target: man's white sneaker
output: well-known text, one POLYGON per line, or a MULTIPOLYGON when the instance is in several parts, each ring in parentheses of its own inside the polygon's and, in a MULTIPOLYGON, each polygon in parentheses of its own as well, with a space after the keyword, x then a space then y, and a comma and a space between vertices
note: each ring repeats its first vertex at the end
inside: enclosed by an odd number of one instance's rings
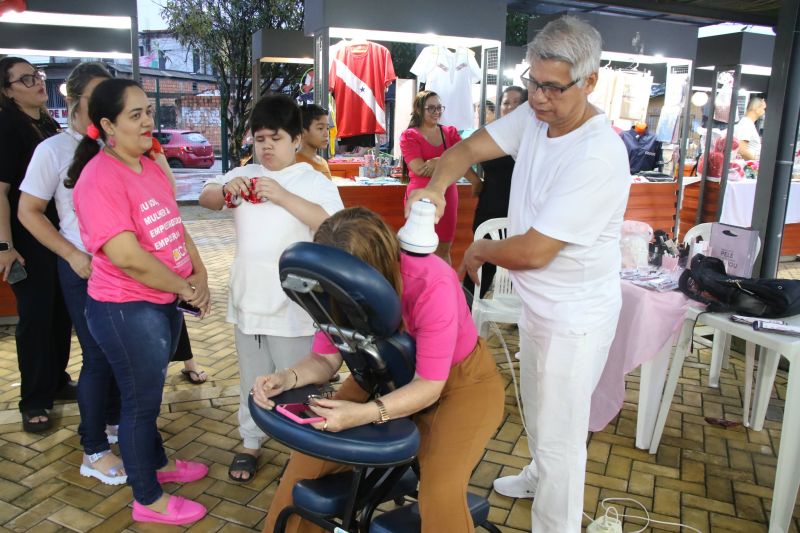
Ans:
POLYGON ((536 491, 536 486, 531 484, 529 480, 522 474, 507 476, 496 479, 493 483, 494 490, 498 493, 505 496, 513 498, 534 498, 536 491))

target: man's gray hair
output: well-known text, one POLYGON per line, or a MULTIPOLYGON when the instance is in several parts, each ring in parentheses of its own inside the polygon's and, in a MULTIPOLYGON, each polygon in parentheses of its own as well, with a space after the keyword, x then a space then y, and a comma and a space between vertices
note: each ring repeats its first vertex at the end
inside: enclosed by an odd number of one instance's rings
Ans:
POLYGON ((570 74, 573 80, 579 79, 578 86, 583 86, 586 77, 599 70, 602 45, 602 39, 599 32, 592 26, 574 16, 566 15, 550 22, 544 27, 528 45, 527 58, 529 66, 534 59, 563 61, 570 65, 570 74))

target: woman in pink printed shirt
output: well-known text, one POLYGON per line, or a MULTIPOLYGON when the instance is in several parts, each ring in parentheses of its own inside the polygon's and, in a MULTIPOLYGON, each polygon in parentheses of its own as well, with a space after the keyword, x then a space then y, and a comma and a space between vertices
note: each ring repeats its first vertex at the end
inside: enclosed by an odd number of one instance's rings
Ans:
POLYGON ((152 145, 153 110, 144 91, 132 80, 110 79, 98 84, 91 97, 88 110, 91 123, 77 148, 66 185, 74 188, 73 198, 82 240, 92 257, 92 271, 88 283, 86 314, 89 330, 108 360, 121 392, 121 414, 119 428, 119 445, 128 481, 134 491, 133 520, 180 525, 200 520, 207 511, 201 504, 162 492, 161 483, 194 481, 205 476, 209 468, 201 463, 167 459, 156 423, 160 409, 167 364, 176 347, 183 318, 175 303, 179 298, 199 308, 202 314, 208 312, 210 302, 206 271, 195 245, 184 228, 170 181, 157 164, 144 155, 152 145))
MULTIPOLYGON (((401 252, 394 231, 377 215, 368 209, 356 207, 340 211, 323 222, 315 236, 315 242, 343 249, 377 269, 396 289, 401 298, 403 325, 416 342, 416 375, 410 383, 374 401, 367 402, 368 395, 351 377, 344 382, 334 399, 319 399, 309 407, 326 421, 314 424, 319 430, 338 431, 374 422, 384 422, 391 418, 411 416, 419 428, 421 440, 418 456, 420 467, 419 503, 423 533, 435 532, 464 533, 475 530, 465 498, 470 475, 482 456, 487 443, 502 420, 505 388, 484 339, 479 338, 455 271, 437 255, 418 256, 401 252)), ((289 389, 313 383, 325 383, 342 365, 342 356, 324 334, 317 332, 311 353, 292 368, 257 378, 253 392, 255 402, 265 408, 273 408, 271 397, 289 389)), ((347 468, 294 452, 270 506, 264 530, 271 533, 281 509, 292 504, 292 488, 297 480, 321 477, 347 468)), ((320 529, 294 515, 288 522, 287 532, 316 532, 320 529)))

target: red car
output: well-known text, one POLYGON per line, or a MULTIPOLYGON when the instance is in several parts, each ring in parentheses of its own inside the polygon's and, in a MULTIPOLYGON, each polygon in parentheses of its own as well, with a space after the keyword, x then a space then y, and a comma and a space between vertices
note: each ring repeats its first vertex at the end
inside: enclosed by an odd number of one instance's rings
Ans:
POLYGON ((176 168, 190 167, 195 168, 210 168, 214 163, 214 157, 212 145, 200 132, 184 130, 163 129, 159 132, 154 131, 153 136, 157 138, 162 145, 167 159, 171 167, 176 168))

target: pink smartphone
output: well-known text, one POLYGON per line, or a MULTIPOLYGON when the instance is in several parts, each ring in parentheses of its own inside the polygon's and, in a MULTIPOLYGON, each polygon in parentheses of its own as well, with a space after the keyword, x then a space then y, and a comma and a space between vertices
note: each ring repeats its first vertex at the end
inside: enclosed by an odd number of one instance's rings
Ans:
POLYGON ((308 424, 318 422, 324 422, 326 419, 318 415, 309 408, 307 404, 301 403, 292 403, 288 404, 280 404, 276 406, 277 411, 292 420, 300 424, 308 424))

